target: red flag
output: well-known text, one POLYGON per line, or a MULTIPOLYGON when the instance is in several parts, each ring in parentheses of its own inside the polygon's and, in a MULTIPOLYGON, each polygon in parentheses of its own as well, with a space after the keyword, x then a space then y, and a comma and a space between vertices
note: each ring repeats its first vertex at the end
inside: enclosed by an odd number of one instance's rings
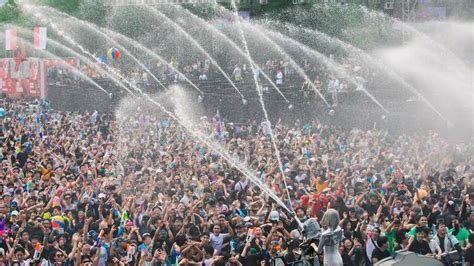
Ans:
POLYGON ((5 34, 5 42, 6 48, 4 48, 8 51, 17 49, 17 33, 15 29, 6 29, 5 34))
POLYGON ((35 49, 40 49, 44 50, 46 49, 47 37, 47 28, 45 27, 35 27, 34 30, 34 45, 35 49))

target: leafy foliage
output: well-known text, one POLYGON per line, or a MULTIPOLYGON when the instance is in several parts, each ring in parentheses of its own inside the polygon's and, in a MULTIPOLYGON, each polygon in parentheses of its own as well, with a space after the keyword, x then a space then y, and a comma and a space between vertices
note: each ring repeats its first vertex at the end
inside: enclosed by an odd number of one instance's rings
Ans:
POLYGON ((73 14, 78 11, 80 5, 82 1, 80 0, 36 0, 37 4, 49 6, 57 9, 61 11, 69 14, 73 14))
POLYGON ((153 19, 148 16, 144 16, 142 12, 146 12, 145 7, 129 7, 125 8, 118 8, 114 10, 114 14, 110 17, 109 26, 114 30, 126 36, 133 38, 137 38, 151 31, 155 27, 153 19))
POLYGON ((196 15, 207 20, 217 19, 218 18, 222 16, 222 12, 217 8, 215 4, 184 4, 183 7, 187 9, 196 15))
POLYGON ((0 22, 6 23, 7 22, 15 22, 20 20, 21 18, 21 12, 16 4, 13 0, 9 0, 5 5, 0 8, 0 22))
POLYGON ((261 17, 265 20, 272 20, 278 22, 283 22, 292 24, 296 26, 317 30, 339 39, 343 40, 361 48, 366 49, 383 46, 398 41, 399 36, 397 32, 393 30, 391 19, 378 12, 370 11, 358 5, 346 5, 342 6, 337 4, 317 4, 310 6, 294 6, 281 10, 268 13, 261 17))
POLYGON ((304 27, 313 28, 326 33, 332 36, 339 37, 343 37, 343 30, 349 26, 354 26, 361 22, 363 15, 362 10, 356 6, 350 5, 344 6, 333 4, 324 5, 316 4, 311 6, 305 5, 291 6, 282 10, 275 11, 264 14, 262 18, 273 19, 280 21, 288 22, 292 24, 304 27))
POLYGON ((77 15, 80 19, 88 21, 95 24, 99 26, 105 26, 106 24, 107 12, 108 10, 103 0, 83 0, 78 10, 78 14, 77 15))

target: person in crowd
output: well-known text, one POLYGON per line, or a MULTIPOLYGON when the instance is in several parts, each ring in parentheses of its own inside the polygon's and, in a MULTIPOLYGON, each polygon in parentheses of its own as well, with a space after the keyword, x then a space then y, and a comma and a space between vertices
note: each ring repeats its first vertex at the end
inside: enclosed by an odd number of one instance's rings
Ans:
POLYGON ((432 254, 432 252, 431 248, 429 244, 429 240, 425 238, 429 230, 429 229, 422 227, 417 227, 416 230, 416 239, 414 238, 410 238, 411 242, 408 245, 408 250, 414 252, 418 254, 425 255, 432 254))
MULTIPOLYGON (((437 233, 432 240, 436 243, 436 245, 440 247, 442 253, 448 253, 454 250, 460 249, 459 241, 451 234, 447 232, 447 228, 443 221, 439 221, 436 226, 437 230, 437 233)), ((434 251, 433 249, 432 252, 434 251)))
POLYGON ((472 233, 469 235, 467 248, 465 252, 465 254, 466 254, 464 262, 466 266, 470 266, 474 265, 474 233, 472 233))
POLYGON ((374 264, 379 261, 390 256, 390 254, 388 250, 388 241, 387 237, 382 236, 377 239, 377 247, 373 250, 371 258, 372 258, 372 263, 374 263, 374 264))

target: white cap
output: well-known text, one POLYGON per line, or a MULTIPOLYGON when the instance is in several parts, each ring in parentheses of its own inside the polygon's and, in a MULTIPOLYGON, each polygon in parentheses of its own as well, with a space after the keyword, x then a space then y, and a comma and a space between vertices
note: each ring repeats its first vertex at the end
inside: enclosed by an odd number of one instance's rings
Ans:
POLYGON ((270 220, 273 221, 278 221, 279 219, 279 215, 278 211, 272 211, 270 215, 270 220))

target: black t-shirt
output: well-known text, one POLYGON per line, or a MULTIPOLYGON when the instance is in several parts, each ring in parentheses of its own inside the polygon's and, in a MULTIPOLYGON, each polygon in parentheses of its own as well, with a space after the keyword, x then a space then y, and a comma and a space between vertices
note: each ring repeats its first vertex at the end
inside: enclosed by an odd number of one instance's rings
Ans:
POLYGON ((351 224, 351 231, 355 230, 357 227, 358 221, 359 223, 358 219, 351 220, 349 217, 348 220, 351 224))
POLYGON ((372 259, 375 258, 379 261, 390 256, 390 254, 387 249, 383 251, 378 248, 375 248, 372 253, 372 259))
POLYGON ((428 242, 424 241, 414 241, 411 245, 409 249, 409 250, 418 254, 425 255, 431 253, 431 250, 429 246, 428 242))
POLYGON ((470 265, 474 265, 474 246, 472 246, 466 250, 465 257, 465 262, 469 262, 470 265))
POLYGON ((260 253, 256 254, 248 255, 244 257, 240 257, 239 260, 243 265, 254 266, 258 266, 260 265, 260 261, 264 259, 264 256, 260 253))
POLYGON ((373 205, 369 203, 365 203, 367 204, 363 204, 361 207, 368 212, 369 216, 370 217, 371 217, 376 213, 379 206, 380 205, 373 205))
MULTIPOLYGON (((438 235, 437 236, 439 240, 439 243, 444 243, 445 239, 445 237, 440 237, 442 236, 438 235)), ((445 248, 444 244, 441 244, 439 245, 442 252, 446 251, 444 250, 445 248)))
POLYGON ((349 252, 345 250, 341 255, 343 261, 343 265, 346 266, 352 265, 351 264, 351 258, 348 253, 349 252))

